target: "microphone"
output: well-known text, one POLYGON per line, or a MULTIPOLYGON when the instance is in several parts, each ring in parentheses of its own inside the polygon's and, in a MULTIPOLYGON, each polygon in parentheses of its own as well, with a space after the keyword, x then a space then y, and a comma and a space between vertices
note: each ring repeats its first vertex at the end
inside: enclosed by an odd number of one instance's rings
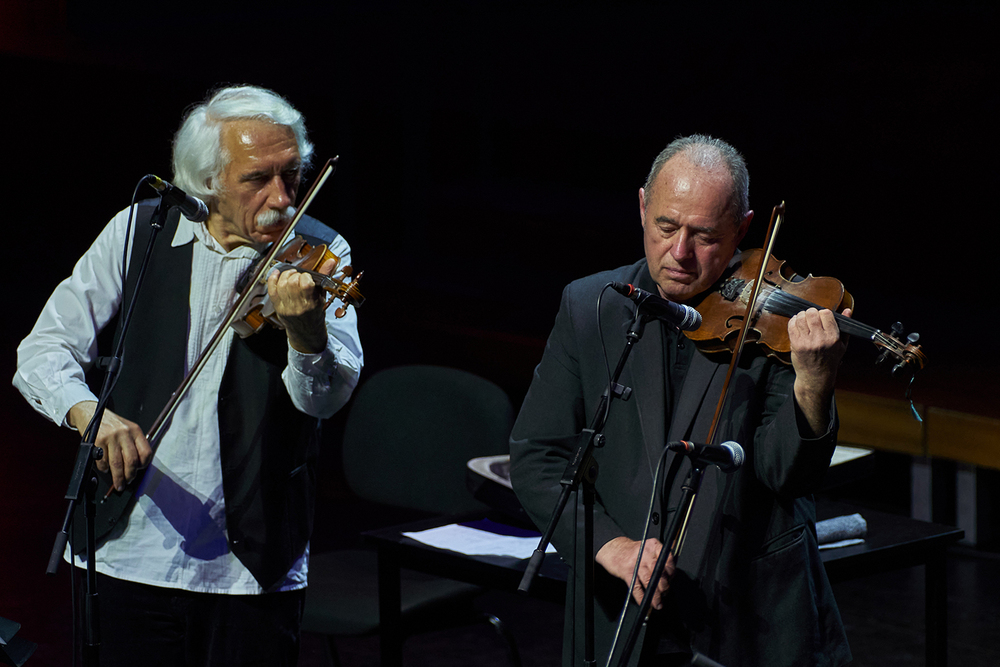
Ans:
POLYGON ((739 444, 733 441, 728 441, 719 445, 699 444, 687 441, 678 441, 667 444, 667 449, 685 454, 695 462, 711 464, 715 464, 725 473, 734 472, 742 466, 745 456, 743 449, 739 444))
POLYGON ((633 285, 616 282, 611 282, 610 286, 616 291, 634 301, 640 310, 653 317, 669 323, 684 331, 692 331, 697 329, 701 326, 702 320, 701 313, 689 306, 672 302, 633 285))
POLYGON ((204 222, 209 216, 209 209, 202 200, 186 194, 183 190, 164 180, 154 175, 148 175, 147 182, 159 192, 161 199, 171 206, 179 208, 181 212, 185 217, 193 222, 204 222))

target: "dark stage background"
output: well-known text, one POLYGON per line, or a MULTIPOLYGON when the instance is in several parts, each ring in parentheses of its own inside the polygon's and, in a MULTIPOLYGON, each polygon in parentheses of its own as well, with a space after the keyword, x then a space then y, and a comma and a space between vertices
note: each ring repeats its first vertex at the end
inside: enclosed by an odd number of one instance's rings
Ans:
MULTIPOLYGON (((402 363, 434 363, 464 368, 493 379, 520 403, 567 281, 634 261, 642 252, 636 194, 656 153, 676 135, 699 132, 721 135, 744 152, 751 170, 751 202, 758 215, 745 247, 760 246, 772 206, 785 199, 789 213, 775 253, 800 273, 837 276, 855 296, 859 320, 885 329, 896 319, 918 332, 930 363, 913 390, 919 403, 998 417, 997 358, 990 345, 999 318, 991 301, 996 219, 996 11, 985 2, 699 3, 601 3, 244 1, 237 12, 190 0, 158 3, 5 0, 0 6, 2 179, 8 235, 8 326, 3 330, 1 377, 13 376, 16 344, 27 334, 44 301, 111 216, 127 205, 138 178, 149 172, 170 178, 170 140, 186 107, 218 84, 249 82, 276 89, 304 112, 319 161, 339 154, 340 168, 310 211, 350 239, 368 300, 360 313, 367 375, 402 363)), ((51 581, 41 574, 59 522, 76 438, 41 419, 8 384, 2 401, 5 430, 0 499, 0 615, 23 622, 27 638, 52 643, 65 632, 65 573, 51 581), (51 599, 49 616, 26 600, 51 599)), ((851 345, 840 387, 900 399, 903 387, 870 368, 874 349, 859 341, 851 345)), ((336 469, 337 418, 333 420, 323 501, 330 508, 346 495, 336 469)), ((49 663, 43 646, 31 664, 49 663)))

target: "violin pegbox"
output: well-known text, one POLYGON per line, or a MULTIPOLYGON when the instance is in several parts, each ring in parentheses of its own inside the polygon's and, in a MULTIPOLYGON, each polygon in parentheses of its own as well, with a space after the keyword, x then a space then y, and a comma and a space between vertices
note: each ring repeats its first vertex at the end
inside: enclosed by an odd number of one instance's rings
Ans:
POLYGON ((876 360, 876 365, 882 365, 891 361, 894 362, 890 373, 896 378, 906 380, 911 379, 917 371, 922 369, 926 363, 926 357, 917 344, 920 338, 919 333, 913 332, 907 335, 904 341, 905 328, 899 321, 892 325, 888 334, 884 334, 873 340, 883 350, 876 360))
POLYGON ((341 273, 346 280, 335 280, 337 286, 332 290, 333 294, 327 304, 327 307, 339 298, 343 305, 339 306, 335 311, 335 315, 338 319, 344 317, 347 312, 347 306, 352 305, 359 308, 364 302, 365 298, 360 290, 359 282, 365 271, 361 271, 352 281, 350 278, 353 268, 349 265, 344 267, 341 273))

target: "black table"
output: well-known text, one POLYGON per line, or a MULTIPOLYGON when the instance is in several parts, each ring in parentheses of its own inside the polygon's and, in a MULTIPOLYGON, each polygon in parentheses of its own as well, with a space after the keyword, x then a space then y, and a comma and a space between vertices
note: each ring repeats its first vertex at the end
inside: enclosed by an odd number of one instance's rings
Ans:
MULTIPOLYGON (((946 548, 963 537, 964 532, 953 527, 930 523, 849 505, 820 500, 817 504, 818 519, 860 512, 868 524, 868 536, 864 544, 821 551, 829 578, 834 582, 920 565, 925 566, 926 665, 944 667, 947 662, 947 587, 946 548)), ((454 520, 437 518, 366 532, 366 536, 378 549, 381 665, 397 667, 402 664, 402 633, 400 609, 400 568, 409 569, 501 590, 517 590, 526 561, 507 557, 471 556, 430 547, 404 536, 403 532, 417 532, 450 523, 454 520)), ((531 595, 561 603, 565 595, 567 567, 556 554, 549 554, 531 589, 531 595)))
POLYGON ((818 500, 817 505, 817 518, 822 519, 858 512, 864 517, 868 525, 868 536, 863 544, 821 551, 828 577, 834 582, 921 565, 925 567, 925 665, 937 667, 945 667, 947 663, 947 583, 946 548, 964 537, 964 531, 954 527, 936 524, 830 501, 818 500))

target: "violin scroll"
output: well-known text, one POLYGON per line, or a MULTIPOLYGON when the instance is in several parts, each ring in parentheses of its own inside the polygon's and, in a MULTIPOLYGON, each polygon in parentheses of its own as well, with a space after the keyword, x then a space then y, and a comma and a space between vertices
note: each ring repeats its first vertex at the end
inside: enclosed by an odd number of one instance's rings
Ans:
MULTIPOLYGON (((334 299, 339 299, 344 305, 338 307, 335 311, 335 315, 338 319, 344 317, 347 311, 347 305, 353 305, 358 308, 363 303, 365 299, 360 290, 358 283, 365 272, 361 271, 358 276, 349 282, 330 278, 331 282, 336 285, 332 290, 333 296, 327 303, 327 309, 334 299)), ((346 278, 350 278, 352 271, 352 267, 348 265, 341 272, 346 278)))
POLYGON ((880 334, 877 338, 873 337, 873 342, 882 349, 876 361, 876 365, 883 365, 890 362, 894 362, 891 371, 893 377, 906 380, 912 378, 914 374, 926 365, 926 357, 917 343, 921 335, 915 332, 910 333, 904 341, 903 336, 905 329, 899 321, 892 325, 889 334, 880 334))

